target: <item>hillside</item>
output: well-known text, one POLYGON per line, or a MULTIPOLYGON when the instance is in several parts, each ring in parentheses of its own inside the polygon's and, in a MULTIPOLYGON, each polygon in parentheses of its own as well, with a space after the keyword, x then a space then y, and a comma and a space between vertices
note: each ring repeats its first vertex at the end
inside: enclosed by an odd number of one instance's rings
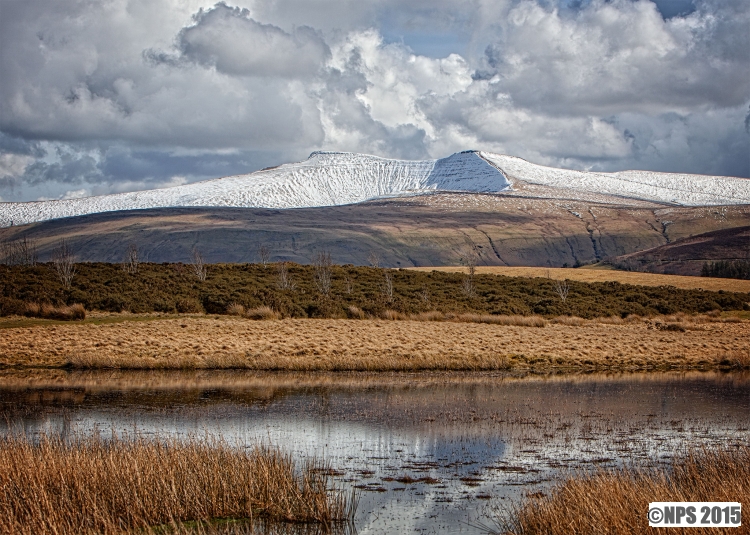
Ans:
POLYGON ((519 195, 434 193, 429 195, 373 201, 337 207, 280 210, 225 208, 182 208, 142 210, 96 214, 0 229, 0 243, 26 238, 36 243, 40 260, 47 261, 60 238, 66 238, 79 261, 120 262, 131 243, 137 246, 141 260, 156 262, 189 262, 194 247, 210 262, 258 262, 258 248, 262 243, 269 248, 271 261, 286 260, 308 264, 317 251, 328 250, 336 263, 366 265, 372 252, 380 257, 381 265, 395 267, 458 265, 467 248, 477 248, 479 265, 569 267, 657 247, 695 234, 750 226, 750 206, 710 207, 669 207, 647 202, 616 204, 564 199, 527 198, 519 195))
POLYGON ((660 273, 667 273, 683 275, 700 275, 704 264, 719 261, 742 261, 746 262, 750 260, 750 226, 717 230, 679 239, 673 242, 654 248, 619 256, 612 260, 613 265, 622 269, 660 273))

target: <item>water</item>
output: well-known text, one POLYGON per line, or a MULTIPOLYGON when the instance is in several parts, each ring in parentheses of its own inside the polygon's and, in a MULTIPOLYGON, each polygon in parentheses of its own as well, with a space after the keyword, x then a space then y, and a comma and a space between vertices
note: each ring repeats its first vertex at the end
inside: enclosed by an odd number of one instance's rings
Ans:
POLYGON ((486 373, 351 374, 283 374, 232 372, 10 372, 0 374, 0 432, 22 429, 28 433, 80 433, 98 429, 105 432, 186 437, 217 434, 242 446, 264 441, 303 457, 324 457, 337 472, 334 480, 343 488, 356 488, 361 499, 355 520, 357 533, 481 533, 480 524, 492 525, 497 509, 518 501, 526 493, 546 492, 562 471, 637 464, 666 465, 687 446, 747 444, 750 437, 750 374, 687 373, 542 376, 524 377, 486 373))

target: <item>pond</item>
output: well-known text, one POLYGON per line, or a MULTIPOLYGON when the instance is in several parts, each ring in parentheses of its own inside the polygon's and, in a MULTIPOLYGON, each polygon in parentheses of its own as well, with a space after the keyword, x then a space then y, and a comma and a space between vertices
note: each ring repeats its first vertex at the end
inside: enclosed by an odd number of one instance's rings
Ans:
POLYGON ((356 489, 360 501, 355 520, 357 533, 482 533, 481 525, 492 526, 498 510, 517 502, 526 493, 546 492, 565 470, 620 466, 624 464, 668 464, 673 456, 689 446, 747 444, 750 432, 750 373, 683 373, 613 374, 526 376, 495 373, 400 373, 396 374, 264 373, 230 371, 171 372, 128 372, 4 371, 0 375, 0 432, 55 433, 66 435, 97 430, 108 433, 188 437, 218 435, 243 446, 260 442, 276 445, 302 459, 314 456, 325 459, 336 473, 334 479, 341 488, 356 489))

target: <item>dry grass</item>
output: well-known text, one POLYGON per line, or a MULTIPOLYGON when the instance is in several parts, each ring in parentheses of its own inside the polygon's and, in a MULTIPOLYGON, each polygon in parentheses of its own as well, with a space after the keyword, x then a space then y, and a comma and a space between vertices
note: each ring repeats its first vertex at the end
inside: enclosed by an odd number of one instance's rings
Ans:
POLYGON ((231 316, 245 316, 245 308, 243 305, 236 303, 231 303, 227 308, 226 313, 231 316))
POLYGON ((38 303, 26 303, 24 316, 67 321, 76 320, 83 320, 87 317, 85 309, 82 304, 65 305, 57 307, 47 303, 38 304, 38 303))
MULTIPOLYGON (((553 279, 586 282, 603 282, 614 281, 626 284, 646 286, 671 286, 684 289, 701 289, 715 291, 723 290, 725 291, 750 293, 750 281, 746 280, 704 277, 683 276, 621 271, 606 269, 574 268, 513 267, 491 266, 477 266, 476 270, 477 274, 492 274, 516 277, 544 278, 549 277, 553 279)), ((421 271, 465 272, 467 268, 459 266, 453 267, 431 267, 409 268, 421 271)))
MULTIPOLYGON (((735 450, 712 450, 691 452, 676 460, 671 473, 662 469, 601 471, 594 474, 570 478, 555 487, 549 496, 527 498, 520 508, 503 519, 504 532, 516 535, 535 534, 560 535, 578 535, 606 533, 612 535, 625 535, 664 532, 648 526, 647 514, 649 502, 714 501, 750 503, 750 447, 746 446, 735 450)), ((722 530, 696 527, 688 529, 672 528, 669 532, 702 535, 717 533, 722 530)), ((739 535, 750 533, 750 523, 744 521, 742 527, 728 530, 739 535)))
POLYGON ((277 320, 281 318, 280 314, 267 306, 261 306, 256 308, 255 308, 244 311, 244 317, 255 320, 277 320))
POLYGON ((465 314, 454 315, 450 314, 445 316, 447 320, 456 322, 475 323, 479 323, 509 326, 538 327, 543 327, 547 325, 547 321, 543 317, 534 315, 530 316, 512 315, 501 315, 479 314, 467 313, 465 314))
POLYGON ((738 355, 747 351, 750 322, 730 323, 717 322, 692 324, 681 322, 686 331, 663 330, 656 326, 669 324, 656 319, 631 321, 615 324, 586 321, 579 326, 550 323, 531 334, 527 326, 448 321, 410 321, 306 319, 286 319, 278 321, 253 321, 231 316, 209 317, 192 316, 148 321, 114 323, 39 325, 3 329, 0 339, 0 366, 147 369, 228 369, 312 371, 515 370, 573 369, 596 370, 703 369, 736 366, 727 361, 727 355, 738 355))
POLYGON ((231 446, 219 439, 179 442, 173 440, 77 438, 69 442, 47 437, 34 444, 24 437, 0 438, 0 532, 22 534, 119 534, 165 524, 177 527, 181 522, 208 520, 216 518, 262 518, 274 521, 331 524, 349 519, 352 512, 351 502, 340 493, 330 491, 326 471, 311 463, 298 471, 290 456, 270 448, 256 447, 249 450, 231 446))

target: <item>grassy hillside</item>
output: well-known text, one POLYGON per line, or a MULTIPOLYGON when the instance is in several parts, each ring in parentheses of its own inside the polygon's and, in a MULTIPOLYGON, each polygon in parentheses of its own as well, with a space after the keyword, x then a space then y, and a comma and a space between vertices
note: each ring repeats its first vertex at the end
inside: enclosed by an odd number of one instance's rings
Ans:
POLYGON ((685 237, 711 231, 750 225, 750 206, 716 207, 667 207, 650 203, 610 204, 563 199, 545 199, 496 194, 438 194, 409 198, 381 200, 346 206, 285 210, 223 208, 177 208, 105 213, 0 229, 0 244, 26 238, 37 243, 40 260, 47 261, 61 237, 67 239, 78 261, 120 262, 131 244, 136 244, 143 260, 154 262, 188 262, 195 247, 211 262, 258 262, 258 246, 264 244, 269 248, 271 260, 309 263, 317 251, 328 250, 337 264, 368 265, 368 256, 375 252, 385 266, 397 267, 458 265, 462 250, 471 246, 479 252, 479 265, 570 267, 660 246, 685 237))
POLYGON ((49 303, 55 305, 81 303, 89 310, 148 312, 204 312, 223 315, 234 303, 250 309, 265 306, 286 317, 340 317, 383 316, 388 311, 412 314, 424 312, 500 314, 557 316, 572 315, 588 318, 608 316, 647 315, 749 309, 750 293, 637 286, 612 282, 592 283, 478 274, 471 278, 464 273, 426 272, 335 265, 330 267, 328 293, 321 272, 311 265, 286 264, 209 264, 204 281, 196 275, 192 265, 141 263, 134 272, 127 272, 120 264, 80 263, 69 290, 65 288, 50 264, 31 266, 0 266, 0 311, 2 315, 23 314, 28 303, 49 303))

